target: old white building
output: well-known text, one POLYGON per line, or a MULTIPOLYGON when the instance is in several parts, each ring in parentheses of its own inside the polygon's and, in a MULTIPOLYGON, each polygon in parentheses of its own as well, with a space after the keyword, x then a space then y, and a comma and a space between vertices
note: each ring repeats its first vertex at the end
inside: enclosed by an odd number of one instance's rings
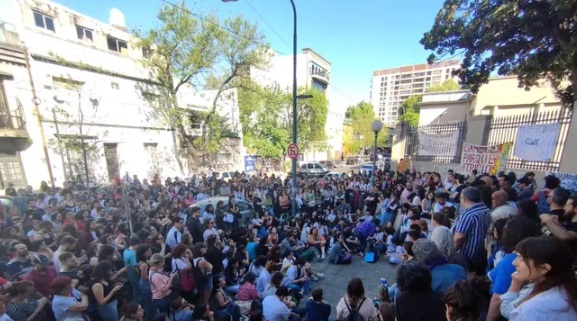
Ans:
MULTIPOLYGON (((49 1, 17 0, 0 0, 0 127, 0 189, 10 182, 18 186, 29 185, 37 188, 41 181, 50 182, 51 176, 57 186, 71 176, 84 176, 82 142, 87 151, 91 181, 103 182, 117 174, 136 174, 143 178, 158 174, 162 177, 190 174, 180 170, 175 157, 175 133, 155 116, 146 97, 150 83, 147 79, 148 74, 139 61, 147 53, 133 47, 133 38, 126 31, 123 15, 117 10, 111 10, 111 24, 106 24, 49 1)), ((239 122, 236 91, 232 90, 221 97, 219 113, 237 140, 242 141, 242 129, 239 122)), ((193 117, 195 110, 206 110, 212 102, 215 92, 195 92, 190 88, 185 88, 179 104, 190 110, 193 117)), ((242 147, 237 146, 223 153, 223 166, 240 166, 242 147)), ((194 131, 194 117, 190 118, 190 130, 194 131)))

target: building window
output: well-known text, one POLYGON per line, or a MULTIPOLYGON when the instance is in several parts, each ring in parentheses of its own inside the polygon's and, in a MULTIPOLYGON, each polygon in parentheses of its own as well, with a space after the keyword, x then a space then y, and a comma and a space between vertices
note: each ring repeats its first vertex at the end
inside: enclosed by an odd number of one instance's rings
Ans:
POLYGON ((152 50, 149 48, 142 48, 142 54, 144 58, 150 58, 152 55, 152 50))
POLYGON ((93 42, 93 31, 90 29, 80 26, 77 25, 76 27, 78 39, 89 42, 93 42))
POLYGON ((47 15, 37 11, 33 11, 34 18, 36 26, 45 29, 55 32, 55 28, 54 21, 53 17, 51 17, 47 15))
POLYGON ((121 53, 125 53, 128 48, 127 45, 127 42, 110 36, 107 36, 107 40, 108 48, 109 50, 114 51, 121 53))

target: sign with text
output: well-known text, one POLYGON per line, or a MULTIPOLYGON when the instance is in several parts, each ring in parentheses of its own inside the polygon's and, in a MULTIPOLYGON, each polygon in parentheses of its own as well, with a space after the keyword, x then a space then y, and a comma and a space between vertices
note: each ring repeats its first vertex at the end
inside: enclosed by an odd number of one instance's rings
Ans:
POLYGON ((418 131, 418 141, 419 139, 418 154, 420 156, 443 156, 456 157, 459 135, 459 130, 455 130, 454 132, 450 133, 437 134, 424 132, 425 131, 418 131))
POLYGON ((245 173, 250 174, 256 173, 257 172, 256 163, 256 156, 244 156, 244 169, 245 173))
POLYGON ((548 175, 552 175, 558 177, 561 181, 561 187, 571 192, 572 195, 577 195, 577 174, 571 173, 550 172, 546 174, 548 175))
POLYGON ((480 175, 482 173, 487 173, 494 175, 505 169, 506 164, 512 145, 511 143, 502 144, 490 146, 472 145, 474 144, 464 143, 461 161, 461 169, 463 173, 470 173, 476 169, 480 175))
POLYGON ((549 161, 553 157, 560 129, 560 124, 556 123, 549 124, 527 125, 519 126, 515 141, 515 146, 513 152, 513 156, 528 161, 549 161))

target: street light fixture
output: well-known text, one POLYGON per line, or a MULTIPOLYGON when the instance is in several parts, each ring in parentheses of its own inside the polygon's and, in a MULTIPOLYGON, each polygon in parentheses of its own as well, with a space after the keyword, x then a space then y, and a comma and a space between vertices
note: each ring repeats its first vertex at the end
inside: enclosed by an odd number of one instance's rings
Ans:
MULTIPOLYGON (((292 143, 296 145, 297 143, 297 12, 294 0, 290 0, 293 12, 293 77, 292 100, 292 143)), ((292 217, 296 217, 296 207, 297 183, 296 174, 297 160, 293 159, 291 163, 292 167, 291 174, 291 211, 292 217)), ((239 0, 220 0, 223 2, 235 2, 239 0)))
POLYGON ((373 159, 372 174, 370 179, 370 183, 371 187, 375 186, 376 182, 376 158, 377 140, 379 132, 382 130, 383 124, 380 120, 374 120, 371 125, 371 128, 375 135, 374 144, 373 155, 373 159))

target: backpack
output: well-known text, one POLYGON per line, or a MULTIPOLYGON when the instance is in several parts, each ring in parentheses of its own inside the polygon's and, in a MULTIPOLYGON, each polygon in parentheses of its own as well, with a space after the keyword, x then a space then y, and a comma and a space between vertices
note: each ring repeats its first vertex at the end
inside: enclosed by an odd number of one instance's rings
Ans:
POLYGON ((349 313, 345 319, 345 321, 364 321, 364 320, 363 316, 359 313, 359 310, 362 306, 366 298, 364 298, 361 302, 355 309, 351 309, 345 298, 344 302, 349 313))

